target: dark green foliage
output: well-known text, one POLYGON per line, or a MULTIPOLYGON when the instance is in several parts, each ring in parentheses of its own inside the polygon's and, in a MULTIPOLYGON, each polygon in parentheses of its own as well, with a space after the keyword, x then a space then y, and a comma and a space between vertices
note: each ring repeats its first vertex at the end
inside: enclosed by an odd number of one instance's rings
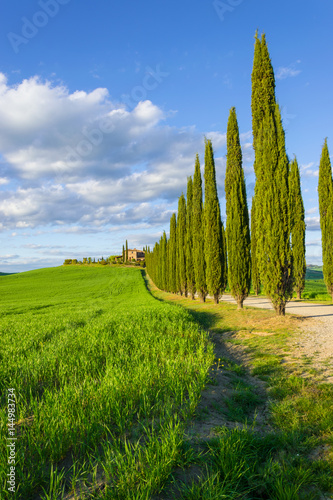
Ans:
POLYGON ((192 219, 193 235, 193 247, 195 283, 196 289, 201 300, 204 303, 207 293, 205 274, 204 238, 203 219, 202 185, 199 157, 197 153, 195 164, 195 171, 193 181, 193 215, 192 219))
POLYGON ((222 290, 224 292, 227 286, 228 282, 228 263, 227 250, 226 231, 225 231, 223 223, 222 224, 222 238, 224 253, 224 284, 222 290))
POLYGON ((293 266, 294 288, 297 294, 297 298, 301 299, 301 294, 304 289, 305 285, 306 262, 305 259, 305 216, 302 196, 299 170, 296 158, 291 163, 290 167, 289 180, 290 213, 291 221, 292 248, 293 262, 293 266))
POLYGON ((205 170, 204 174, 205 184, 204 219, 204 249, 206 265, 206 281, 208 293, 214 297, 214 302, 219 303, 219 298, 222 294, 225 286, 225 280, 224 271, 225 267, 224 262, 225 254, 223 246, 222 228, 222 224, 216 182, 215 164, 212 145, 211 141, 206 139, 205 144, 205 170))
POLYGON ((333 218, 333 189, 332 170, 327 143, 327 139, 326 138, 322 150, 322 151, 319 169, 319 176, 318 189, 319 201, 320 221, 322 236, 322 245, 323 267, 324 280, 328 291, 332 296, 333 301, 333 218))
POLYGON ((126 240, 125 256, 125 261, 128 262, 128 241, 126 240))
POLYGON ((268 113, 273 113, 275 106, 275 80, 274 73, 270 58, 266 41, 265 34, 262 33, 261 40, 259 40, 257 31, 255 37, 255 42, 254 57, 252 75, 252 98, 251 102, 252 114, 253 144, 254 149, 256 149, 256 143, 262 121, 264 117, 268 113))
POLYGON ((226 226, 226 234, 228 254, 228 282, 231 293, 237 302, 238 308, 242 308, 244 299, 248 296, 251 283, 250 231, 244 174, 242 166, 242 155, 239 136, 239 132, 235 108, 230 109, 227 131, 227 162, 225 180, 226 208, 227 219, 226 226))
POLYGON ((256 235, 257 241, 257 254, 260 276, 266 293, 270 298, 277 313, 284 315, 286 302, 292 297, 292 277, 290 235, 290 224, 288 214, 289 201, 288 196, 288 160, 281 145, 282 135, 278 133, 277 123, 279 119, 277 110, 276 115, 269 115, 264 118, 257 146, 261 164, 265 166, 264 175, 257 181, 255 190, 257 217, 256 235))
POLYGON ((176 269, 176 260, 177 256, 176 243, 176 228, 177 224, 176 219, 176 215, 175 213, 171 216, 170 223, 170 234, 167 246, 168 267, 169 271, 168 276, 168 291, 173 293, 177 293, 176 269))
POLYGON ((167 256, 167 239, 165 231, 164 230, 160 243, 160 260, 159 264, 161 268, 161 289, 166 290, 167 290, 167 279, 168 275, 167 256))
POLYGON ((289 189, 288 184, 289 162, 285 148, 285 137, 279 108, 275 102, 275 88, 274 75, 264 34, 260 42, 256 34, 255 52, 252 79, 252 98, 253 132, 254 139, 256 184, 255 189, 255 209, 256 219, 255 224, 256 252, 255 259, 257 259, 260 277, 265 289, 266 294, 270 297, 277 314, 285 314, 285 306, 292 294, 292 259, 290 239, 289 189))
POLYGON ((181 295, 184 293, 187 297, 187 288, 186 265, 186 203, 184 195, 182 194, 179 199, 178 205, 177 230, 177 262, 176 266, 177 272, 177 288, 181 295))
POLYGON ((260 291, 260 279, 257 258, 256 250, 257 245, 256 238, 256 223, 255 200, 255 195, 252 199, 251 216, 251 252, 252 274, 252 286, 254 291, 257 296, 260 291))
POLYGON ((123 244, 122 251, 122 261, 125 262, 125 248, 123 244))
POLYGON ((196 290, 195 285, 195 281, 193 255, 193 229, 192 225, 193 209, 193 184, 192 179, 193 178, 189 177, 187 187, 187 196, 186 219, 186 264, 187 286, 188 291, 191 295, 191 298, 194 299, 196 290))

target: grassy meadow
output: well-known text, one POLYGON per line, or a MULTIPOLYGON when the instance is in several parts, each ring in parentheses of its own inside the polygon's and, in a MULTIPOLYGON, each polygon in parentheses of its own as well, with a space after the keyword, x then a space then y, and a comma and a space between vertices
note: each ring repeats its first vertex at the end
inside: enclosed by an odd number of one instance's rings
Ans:
POLYGON ((306 273, 306 277, 305 288, 302 294, 302 298, 309 300, 322 301, 330 301, 332 300, 331 296, 327 293, 327 289, 323 277, 323 271, 319 268, 307 268, 306 273))
POLYGON ((1 497, 27 500, 41 498, 47 500, 61 498, 81 498, 85 491, 103 498, 125 498, 146 499, 160 490, 181 456, 184 426, 195 410, 212 361, 212 346, 207 345, 207 336, 185 309, 158 301, 149 294, 140 269, 72 266, 33 271, 0 278, 1 301, 0 310, 1 359, 0 372, 1 394, 1 446, 0 451, 1 497), (7 434, 7 390, 13 388, 17 397, 16 414, 16 493, 8 492, 6 482, 8 473, 6 440, 7 434))
POLYGON ((273 311, 245 307, 239 312, 233 304, 214 305, 210 299, 204 303, 157 290, 141 269, 121 267, 65 266, 0 277, 1 301, 0 331, 1 435, 0 461, 1 499, 44 500, 104 499, 171 500, 267 499, 281 500, 333 498, 333 387, 325 379, 329 374, 329 364, 321 370, 312 366, 312 359, 299 358, 294 346, 298 342, 302 320, 292 316, 277 318, 273 311), (16 493, 9 493, 6 487, 7 461, 7 388, 14 388, 17 396, 16 417, 16 493))

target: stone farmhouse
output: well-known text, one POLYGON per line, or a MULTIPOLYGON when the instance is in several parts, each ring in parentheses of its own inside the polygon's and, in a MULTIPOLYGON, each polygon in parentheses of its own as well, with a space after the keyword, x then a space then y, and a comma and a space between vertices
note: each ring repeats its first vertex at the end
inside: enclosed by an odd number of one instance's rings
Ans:
POLYGON ((132 250, 128 249, 128 260, 130 261, 134 260, 136 261, 140 261, 145 259, 145 252, 135 249, 132 250))
MULTIPOLYGON (((131 261, 141 261, 145 259, 145 252, 141 250, 133 249, 128 249, 128 260, 131 261)), ((121 261, 122 259, 122 255, 118 255, 120 256, 116 256, 115 259, 117 261, 121 261)))

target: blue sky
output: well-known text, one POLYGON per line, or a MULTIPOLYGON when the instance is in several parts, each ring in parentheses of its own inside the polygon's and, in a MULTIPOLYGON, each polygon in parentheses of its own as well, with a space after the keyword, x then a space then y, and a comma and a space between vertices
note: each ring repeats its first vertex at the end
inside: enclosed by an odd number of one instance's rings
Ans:
POLYGON ((326 136, 331 152, 333 104, 331 93, 333 78, 332 56, 333 36, 332 24, 333 6, 331 0, 280 2, 258 0, 138 1, 82 0, 13 0, 0 5, 0 272, 11 272, 61 265, 65 258, 99 257, 118 253, 127 237, 130 247, 152 246, 164 230, 168 231, 170 216, 177 207, 178 198, 186 188, 187 176, 193 175, 195 155, 198 151, 203 167, 204 135, 212 139, 215 155, 219 195, 224 216, 224 182, 227 122, 230 108, 236 106, 243 150, 243 160, 250 206, 254 185, 251 122, 251 77, 255 31, 265 32, 276 78, 276 96, 282 110, 289 158, 296 156, 300 165, 307 226, 307 263, 321 264, 321 252, 317 193, 318 169, 322 145, 326 136))

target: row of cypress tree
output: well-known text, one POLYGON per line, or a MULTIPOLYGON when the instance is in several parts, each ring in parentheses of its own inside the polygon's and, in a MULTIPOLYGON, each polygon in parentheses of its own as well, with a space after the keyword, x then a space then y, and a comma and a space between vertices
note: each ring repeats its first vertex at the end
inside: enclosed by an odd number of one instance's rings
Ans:
POLYGON ((222 222, 216 182, 216 174, 212 142, 206 139, 205 146, 205 159, 204 178, 205 182, 204 203, 203 198, 202 181, 199 155, 196 156, 194 176, 188 178, 186 200, 183 193, 180 197, 178 203, 178 214, 173 214, 170 220, 170 235, 168 241, 165 232, 158 243, 157 241, 152 252, 148 251, 146 255, 146 264, 148 273, 158 287, 169 292, 177 293, 194 298, 196 293, 204 303, 207 293, 213 297, 216 304, 226 287, 227 277, 227 268, 226 245, 224 227, 222 222))
MULTIPOLYGON (((260 40, 256 32, 252 79, 252 114, 253 144, 255 155, 254 168, 256 177, 255 192, 252 200, 250 237, 249 217, 238 126, 235 108, 231 108, 227 128, 227 162, 225 180, 226 212, 226 232, 222 224, 216 182, 216 176, 212 142, 206 139, 204 178, 205 182, 204 203, 199 157, 196 157, 194 177, 188 179, 187 199, 181 194, 178 206, 178 218, 173 213, 170 223, 170 236, 168 241, 165 232, 152 251, 146 254, 147 271, 158 287, 167 291, 195 297, 196 292, 203 302, 209 293, 217 304, 228 282, 229 288, 240 308, 249 293, 252 278, 253 289, 258 295, 262 284, 278 315, 285 315, 285 308, 294 288, 299 299, 305 285, 305 222, 299 170, 296 157, 290 162, 286 152, 285 139, 280 110, 275 97, 275 79, 264 33, 260 40)), ((333 295, 333 254, 331 250, 333 242, 333 181, 326 140, 322 155, 319 178, 319 190, 323 246, 324 274, 328 289, 333 295)))

